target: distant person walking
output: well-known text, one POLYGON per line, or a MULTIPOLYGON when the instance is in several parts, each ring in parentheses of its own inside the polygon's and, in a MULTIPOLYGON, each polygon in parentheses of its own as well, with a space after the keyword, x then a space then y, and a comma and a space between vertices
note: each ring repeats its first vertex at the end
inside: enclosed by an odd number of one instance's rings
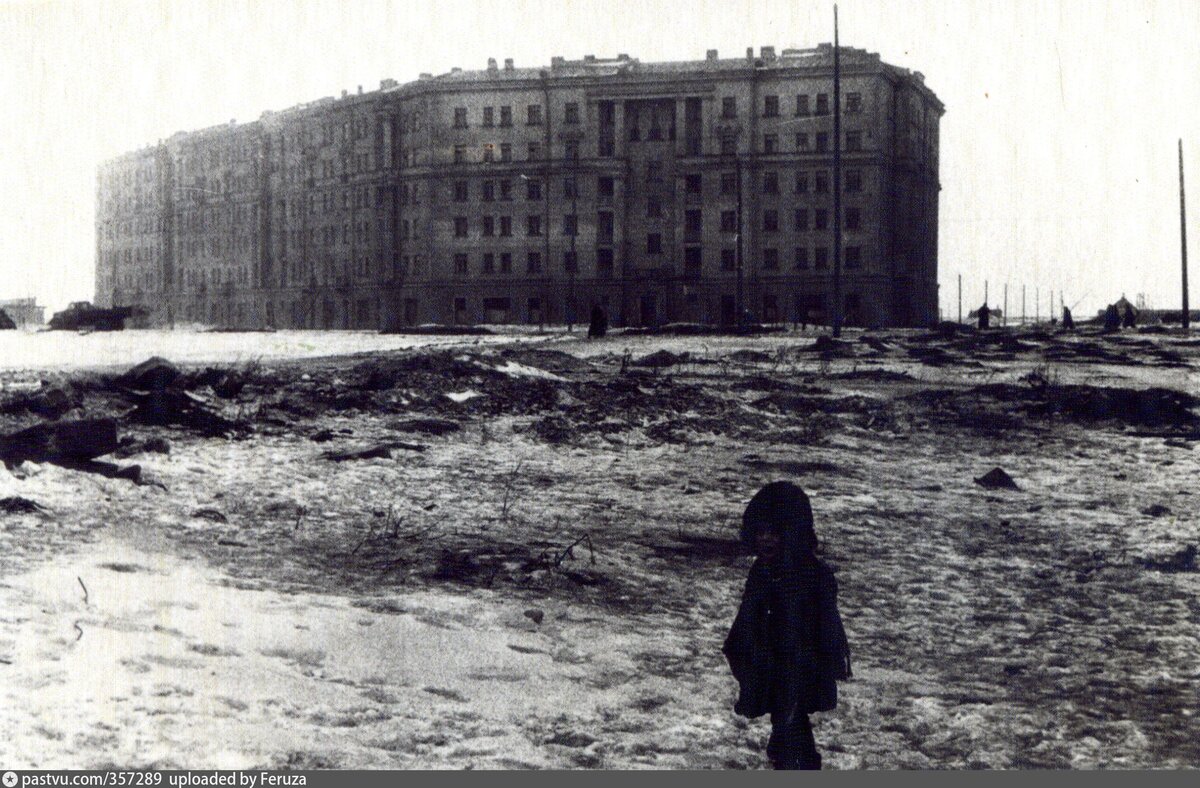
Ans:
POLYGON ((734 712, 751 719, 770 713, 772 731, 766 752, 774 769, 821 769, 821 763, 808 714, 837 708, 837 681, 851 677, 850 650, 837 606, 837 583, 832 569, 817 558, 817 541, 809 499, 801 488, 789 482, 774 482, 761 489, 752 499, 743 514, 741 532, 742 543, 758 555, 749 572, 740 607, 723 649, 740 689, 734 712))
POLYGON ((1124 328, 1136 328, 1136 313, 1132 305, 1126 302, 1122 324, 1124 328))
POLYGON ((986 301, 979 310, 978 313, 978 329, 986 329, 990 327, 990 311, 986 301))
POLYGON ((1062 326, 1064 330, 1070 331, 1075 329, 1075 325, 1072 314, 1070 309, 1064 305, 1062 309, 1062 326))
POLYGON ((1118 309, 1115 304, 1109 304, 1106 308, 1104 315, 1103 326, 1103 332, 1108 333, 1120 332, 1121 320, 1118 309))
POLYGON ((606 314, 603 308, 598 304, 594 304, 591 311, 588 333, 588 338, 601 338, 605 336, 608 328, 608 323, 606 314))

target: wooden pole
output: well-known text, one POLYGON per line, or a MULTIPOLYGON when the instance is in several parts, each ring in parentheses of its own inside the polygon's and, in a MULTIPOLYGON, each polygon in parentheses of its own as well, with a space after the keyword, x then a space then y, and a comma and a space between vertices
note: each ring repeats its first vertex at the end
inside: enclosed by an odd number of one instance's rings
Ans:
POLYGON ((1189 299, 1188 284, 1187 254, 1186 211, 1182 141, 1181 137, 1178 144, 1179 169, 1180 212, 1181 216, 1181 256, 1182 278, 1182 326, 1185 331, 1190 329, 1189 299))
POLYGON ((1002 322, 1003 327, 1007 325, 1008 303, 1008 286, 1005 282, 1003 291, 1004 293, 1003 301, 1002 322))
POLYGON ((1021 293, 1021 323, 1023 326, 1026 322, 1027 317, 1026 312, 1026 285, 1022 284, 1021 293))
POLYGON ((840 166, 841 105, 840 98, 840 63, 837 6, 835 3, 834 7, 833 88, 834 116, 833 135, 833 181, 834 251, 833 291, 834 299, 833 326, 833 337, 840 337, 843 315, 841 269, 842 257, 841 177, 840 166))
POLYGON ((963 323, 962 308, 962 282, 961 273, 958 276, 958 323, 963 323))

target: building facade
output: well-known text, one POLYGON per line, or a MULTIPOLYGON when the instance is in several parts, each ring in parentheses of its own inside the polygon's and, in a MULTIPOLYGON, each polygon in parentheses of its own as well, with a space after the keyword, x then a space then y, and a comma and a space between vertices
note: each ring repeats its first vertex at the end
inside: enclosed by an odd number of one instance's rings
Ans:
POLYGON ((44 312, 45 308, 37 304, 35 298, 5 299, 0 299, 0 310, 6 314, 18 328, 43 326, 45 322, 44 312))
MULTIPOLYGON (((746 57, 649 64, 632 58, 553 60, 549 67, 528 69, 490 61, 486 70, 452 72, 402 85, 385 79, 377 91, 351 93, 264 115, 257 121, 183 133, 101 165, 97 185, 96 301, 101 306, 142 306, 152 324, 201 323, 234 327, 387 328, 426 323, 559 323, 584 319, 593 304, 602 305, 616 325, 654 325, 669 322, 732 323, 740 306, 762 322, 827 319, 832 307, 832 46, 803 50, 748 50, 746 57)), ((843 285, 845 316, 851 325, 926 325, 937 318, 938 129, 943 107, 919 74, 885 64, 872 52, 841 48, 843 285)))

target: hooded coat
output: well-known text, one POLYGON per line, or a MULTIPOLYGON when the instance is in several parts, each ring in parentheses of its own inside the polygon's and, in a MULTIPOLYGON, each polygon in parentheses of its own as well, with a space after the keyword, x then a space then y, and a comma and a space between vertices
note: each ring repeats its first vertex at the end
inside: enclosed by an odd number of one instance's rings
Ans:
POLYGON ((816 541, 808 498, 798 486, 787 482, 776 482, 764 488, 752 501, 743 519, 742 542, 752 545, 757 529, 767 525, 778 530, 783 540, 780 558, 770 564, 759 558, 751 567, 739 610, 722 650, 740 687, 735 713, 751 718, 770 713, 831 711, 837 704, 837 681, 851 677, 850 651, 836 602, 837 585, 833 570, 815 557, 816 541))

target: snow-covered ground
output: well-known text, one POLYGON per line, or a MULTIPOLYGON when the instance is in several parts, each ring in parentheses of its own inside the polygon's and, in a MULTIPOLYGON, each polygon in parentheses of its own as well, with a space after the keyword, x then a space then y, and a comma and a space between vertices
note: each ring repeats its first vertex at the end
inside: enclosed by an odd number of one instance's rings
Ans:
POLYGON ((0 762, 7 767, 181 766, 761 768, 767 727, 732 715, 734 687, 719 650, 749 565, 734 541, 741 508, 760 485, 781 476, 798 480, 810 493, 827 557, 836 564, 857 678, 843 686, 841 706, 818 720, 817 738, 830 768, 1200 766, 1195 685, 1200 676, 1200 573, 1160 571, 1155 563, 1200 540, 1194 481, 1200 468, 1193 440, 1166 440, 1056 415, 987 431, 956 423, 947 406, 910 398, 931 389, 1016 381, 1035 368, 1068 382, 1187 388, 1196 366, 1053 364, 1027 353, 1013 360, 930 368, 902 355, 821 362, 805 349, 813 338, 712 339, 524 337, 524 344, 591 360, 584 370, 524 352, 502 357, 495 340, 338 334, 198 335, 129 332, 102 336, 89 359, 60 350, 85 337, 64 334, 58 351, 88 367, 137 362, 151 353, 205 364, 252 358, 311 358, 420 344, 448 345, 477 359, 438 378, 408 368, 363 404, 318 405, 321 386, 354 391, 363 360, 280 362, 278 384, 247 395, 315 412, 236 440, 205 439, 173 429, 129 428, 135 435, 165 434, 172 452, 131 457, 165 490, 43 465, 0 471, 0 497, 20 495, 46 511, 0 516, 0 762), (319 458, 324 448, 355 448, 397 438, 425 443, 428 450, 342 464, 319 458), (621 361, 665 348, 694 360, 650 375, 621 375, 621 361), (444 435, 410 435, 397 420, 432 409, 462 428, 444 435), (1008 470, 1021 490, 987 490, 973 481, 995 465, 1008 470), (829 398, 829 411, 804 412, 811 395, 829 398), (441 395, 466 390, 480 394, 457 403, 441 395), (873 376, 903 370, 911 379, 873 376))

